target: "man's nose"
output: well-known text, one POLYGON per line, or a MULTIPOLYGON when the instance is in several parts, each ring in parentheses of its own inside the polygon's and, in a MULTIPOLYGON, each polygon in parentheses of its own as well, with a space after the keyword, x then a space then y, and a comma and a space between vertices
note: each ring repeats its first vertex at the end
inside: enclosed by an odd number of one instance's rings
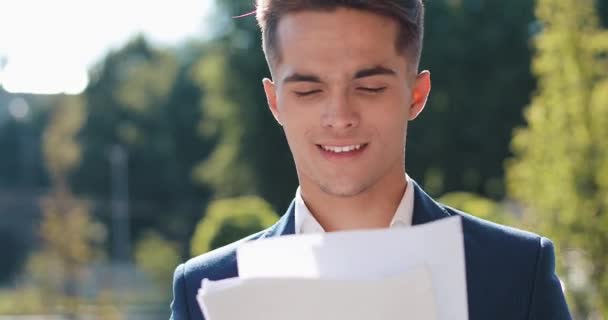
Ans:
POLYGON ((327 102, 322 119, 322 124, 324 127, 341 130, 342 129, 350 129, 358 126, 360 121, 360 116, 353 104, 351 99, 348 94, 335 94, 327 102))

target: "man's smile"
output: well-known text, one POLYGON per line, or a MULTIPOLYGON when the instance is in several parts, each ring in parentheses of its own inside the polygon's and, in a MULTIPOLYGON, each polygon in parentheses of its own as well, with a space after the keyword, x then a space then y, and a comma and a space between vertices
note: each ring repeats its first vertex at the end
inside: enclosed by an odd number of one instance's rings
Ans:
POLYGON ((362 143, 360 144, 353 144, 333 145, 317 144, 317 147, 323 156, 328 159, 351 159, 360 155, 367 149, 368 143, 362 143))

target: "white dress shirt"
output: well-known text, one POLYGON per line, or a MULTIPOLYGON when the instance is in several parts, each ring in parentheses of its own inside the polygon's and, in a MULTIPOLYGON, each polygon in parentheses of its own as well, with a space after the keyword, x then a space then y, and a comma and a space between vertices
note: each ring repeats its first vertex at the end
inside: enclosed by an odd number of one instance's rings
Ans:
MULTIPOLYGON (((295 201, 295 233, 299 234, 322 233, 326 231, 323 228, 311 213, 301 196, 300 187, 298 187, 296 192, 295 201)), ((414 193, 411 179, 406 174, 407 182, 407 186, 403 196, 398 206, 390 224, 389 228, 398 227, 406 227, 411 225, 413 213, 414 193)))

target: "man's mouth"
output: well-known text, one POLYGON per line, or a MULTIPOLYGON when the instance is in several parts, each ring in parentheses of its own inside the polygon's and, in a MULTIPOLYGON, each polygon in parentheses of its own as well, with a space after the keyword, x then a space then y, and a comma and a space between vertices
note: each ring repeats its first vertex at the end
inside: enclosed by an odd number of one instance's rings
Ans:
POLYGON ((364 145, 362 144, 356 144, 358 145, 338 146, 334 146, 320 145, 322 149, 326 151, 338 153, 346 152, 350 152, 361 149, 364 145))
POLYGON ((331 155, 353 155, 357 154, 361 152, 366 148, 368 144, 364 142, 364 144, 339 145, 316 145, 324 154, 331 155))

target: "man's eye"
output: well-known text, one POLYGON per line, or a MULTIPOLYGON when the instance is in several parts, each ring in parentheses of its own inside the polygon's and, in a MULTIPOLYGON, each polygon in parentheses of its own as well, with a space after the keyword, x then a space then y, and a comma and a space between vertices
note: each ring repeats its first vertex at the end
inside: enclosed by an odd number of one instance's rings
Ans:
POLYGON ((385 87, 372 88, 366 87, 359 87, 358 90, 364 91, 370 93, 379 93, 385 90, 387 88, 385 87))
POLYGON ((313 94, 321 92, 321 90, 311 90, 309 91, 294 91, 295 94, 299 97, 303 97, 313 95, 313 94))

